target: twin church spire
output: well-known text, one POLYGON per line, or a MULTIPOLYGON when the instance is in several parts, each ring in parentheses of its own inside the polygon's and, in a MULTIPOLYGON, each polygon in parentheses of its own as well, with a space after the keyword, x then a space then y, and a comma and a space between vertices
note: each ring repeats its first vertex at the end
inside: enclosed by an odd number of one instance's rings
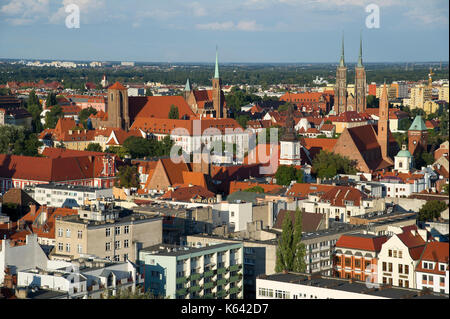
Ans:
POLYGON ((359 55, 355 70, 355 84, 353 93, 348 91, 347 84, 347 68, 345 65, 344 40, 344 33, 342 36, 342 41, 341 56, 336 75, 335 100, 335 112, 338 114, 349 111, 365 112, 367 104, 366 99, 366 76, 362 58, 362 34, 361 32, 360 41, 359 55))

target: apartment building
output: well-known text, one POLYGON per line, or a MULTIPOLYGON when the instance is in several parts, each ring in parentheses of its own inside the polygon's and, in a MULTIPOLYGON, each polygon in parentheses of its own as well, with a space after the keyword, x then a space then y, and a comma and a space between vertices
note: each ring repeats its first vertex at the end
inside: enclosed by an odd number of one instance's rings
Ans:
POLYGON ((85 206, 78 210, 78 215, 63 217, 55 220, 55 239, 56 243, 54 251, 52 253, 52 259, 70 260, 89 255, 95 256, 113 261, 125 261, 129 260, 135 262, 138 257, 138 251, 143 248, 157 244, 162 243, 162 218, 157 216, 150 216, 128 212, 114 206, 114 202, 98 202, 95 204, 91 204, 89 207, 85 206))
POLYGON ((89 200, 113 198, 113 192, 112 188, 105 188, 101 189, 84 186, 61 184, 50 183, 48 184, 42 184, 34 186, 33 198, 41 205, 45 205, 55 207, 66 207, 70 208, 83 206, 86 200, 89 200))
POLYGON ((378 256, 378 267, 377 271, 378 283, 381 284, 409 288, 416 288, 417 284, 415 269, 419 262, 422 253, 425 247, 427 240, 427 231, 418 229, 416 225, 399 228, 391 228, 390 231, 392 235, 382 246, 381 250, 378 256))
POLYGON ((260 240, 256 239, 251 236, 241 236, 229 237, 214 235, 197 234, 197 235, 187 236, 184 243, 191 245, 195 244, 208 245, 215 243, 243 244, 243 264, 244 270, 243 274, 244 296, 245 299, 256 299, 256 279, 258 275, 265 274, 275 274, 277 239, 268 239, 260 240))
POLYGON ((145 275, 145 290, 157 295, 172 299, 194 299, 198 298, 209 299, 241 299, 243 295, 243 243, 219 243, 205 246, 198 244, 191 246, 157 245, 143 249, 139 254, 139 263, 144 267, 145 275))
POLYGON ((387 236, 378 236, 367 234, 350 234, 348 235, 342 235, 337 242, 336 245, 333 263, 334 276, 348 279, 352 278, 359 281, 367 281, 373 283, 377 283, 377 256, 381 249, 382 244, 388 240, 387 236))
POLYGON ((428 289, 434 292, 439 293, 449 294, 449 242, 428 242, 426 245, 419 262, 416 267, 416 283, 417 289, 428 289))
POLYGON ((355 299, 422 299, 429 298, 446 299, 449 297, 412 289, 386 286, 382 286, 375 288, 363 282, 348 279, 295 273, 279 273, 277 274, 260 276, 257 280, 257 288, 258 292, 257 299, 355 299))

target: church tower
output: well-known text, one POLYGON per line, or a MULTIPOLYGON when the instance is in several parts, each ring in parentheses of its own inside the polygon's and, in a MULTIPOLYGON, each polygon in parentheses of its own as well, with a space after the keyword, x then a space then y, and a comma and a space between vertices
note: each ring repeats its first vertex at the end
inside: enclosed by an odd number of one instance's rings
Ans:
POLYGON ((128 97, 127 88, 118 82, 117 82, 108 88, 108 102, 107 106, 108 120, 105 126, 117 128, 121 128, 127 131, 130 127, 130 123, 128 103, 128 97))
POLYGON ((345 65, 344 54, 344 35, 342 38, 342 42, 341 57, 339 65, 337 69, 336 75, 335 96, 335 110, 336 114, 340 114, 346 111, 347 107, 347 69, 345 65))
POLYGON ((382 159, 388 161, 386 162, 393 163, 389 156, 389 106, 387 93, 386 82, 384 85, 381 96, 380 101, 379 113, 378 128, 377 136, 378 142, 381 148, 382 159))
POLYGON ((216 49, 216 54, 215 73, 214 77, 212 80, 212 87, 213 85, 212 92, 213 107, 214 109, 216 118, 225 118, 227 114, 224 114, 223 109, 224 102, 222 98, 221 87, 222 83, 219 74, 218 57, 218 53, 216 49))
POLYGON ((183 92, 183 96, 186 101, 188 101, 188 99, 191 93, 192 89, 189 78, 188 78, 186 83, 185 88, 183 92))
POLYGON ((366 95, 366 76, 365 69, 362 62, 362 34, 360 40, 360 45, 359 56, 357 64, 355 68, 355 101, 356 107, 355 109, 358 113, 365 112, 367 106, 366 95))
POLYGON ((281 147, 279 165, 301 165, 301 144, 297 137, 295 130, 295 121, 293 115, 293 107, 291 104, 288 109, 287 119, 286 120, 285 133, 280 140, 280 149, 281 147))
POLYGON ((408 146, 409 152, 413 155, 420 153, 427 150, 428 131, 424 122, 421 116, 417 115, 413 122, 408 131, 408 141, 409 145, 408 146))

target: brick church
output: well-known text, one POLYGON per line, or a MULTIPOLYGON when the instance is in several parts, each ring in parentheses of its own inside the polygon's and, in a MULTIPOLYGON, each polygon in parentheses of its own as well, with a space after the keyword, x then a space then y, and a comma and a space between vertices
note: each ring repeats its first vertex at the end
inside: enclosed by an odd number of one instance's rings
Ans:
POLYGON ((380 101, 379 120, 377 125, 367 125, 345 129, 334 146, 333 152, 355 161, 357 170, 366 173, 372 173, 376 171, 392 167, 394 163, 392 159, 398 153, 399 149, 398 145, 389 128, 389 106, 386 85, 384 85, 380 101))
POLYGON ((336 77, 334 110, 337 115, 349 111, 355 111, 359 113, 365 112, 367 107, 366 94, 366 89, 367 85, 366 80, 366 75, 362 60, 362 36, 360 42, 360 47, 358 61, 355 68, 355 87, 354 94, 347 92, 347 68, 345 64, 344 51, 344 37, 342 40, 341 59, 337 68, 336 77))
POLYGON ((101 127, 118 128, 128 131, 136 118, 143 117, 167 118, 172 104, 178 108, 180 119, 193 119, 199 116, 203 118, 207 117, 220 119, 227 118, 227 112, 225 96, 222 90, 222 82, 219 74, 218 55, 216 52, 215 74, 212 83, 212 90, 196 90, 191 87, 189 79, 187 81, 183 97, 175 96, 133 97, 128 97, 128 89, 118 81, 107 88, 107 109, 106 113, 100 112, 96 115, 91 115, 90 120, 93 128, 96 129, 101 127))
POLYGON ((191 109, 194 113, 203 117, 223 118, 227 118, 227 113, 225 96, 222 90, 222 82, 219 74, 218 53, 216 52, 215 74, 212 80, 212 90, 194 90, 191 85, 188 78, 184 91, 184 97, 191 109))

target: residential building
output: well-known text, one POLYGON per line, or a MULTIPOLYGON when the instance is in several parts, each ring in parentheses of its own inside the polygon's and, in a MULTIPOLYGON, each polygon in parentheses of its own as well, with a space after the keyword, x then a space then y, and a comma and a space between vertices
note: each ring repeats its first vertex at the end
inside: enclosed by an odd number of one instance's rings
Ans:
POLYGON ((416 285, 417 289, 429 289, 435 292, 449 294, 449 242, 428 242, 425 247, 418 263, 415 269, 416 275, 416 285))
POLYGON ((401 288, 385 286, 377 287, 351 279, 346 279, 316 275, 316 276, 298 273, 281 273, 277 274, 260 276, 257 280, 257 299, 355 299, 419 299, 447 299, 449 296, 443 296, 412 289, 401 288))
POLYGON ((87 206, 83 206, 78 211, 78 215, 63 217, 55 220, 55 249, 52 253, 52 259, 68 260, 75 259, 83 256, 90 255, 95 256, 113 261, 124 261, 128 260, 135 262, 138 257, 138 251, 143 248, 157 244, 162 243, 162 218, 148 215, 127 212, 115 207, 113 202, 104 202, 96 201, 87 206))
POLYGON ((79 207, 85 204, 85 200, 89 200, 113 198, 113 193, 112 188, 97 188, 73 185, 49 183, 50 184, 40 184, 35 186, 34 189, 33 198, 41 205, 45 205, 55 207, 69 207, 67 208, 79 207))
POLYGON ((205 246, 198 244, 191 246, 158 245, 142 249, 139 254, 139 263, 145 268, 145 290, 170 299, 193 299, 197 298, 214 299, 241 299, 243 295, 243 280, 244 256, 242 243, 219 243, 205 246))

